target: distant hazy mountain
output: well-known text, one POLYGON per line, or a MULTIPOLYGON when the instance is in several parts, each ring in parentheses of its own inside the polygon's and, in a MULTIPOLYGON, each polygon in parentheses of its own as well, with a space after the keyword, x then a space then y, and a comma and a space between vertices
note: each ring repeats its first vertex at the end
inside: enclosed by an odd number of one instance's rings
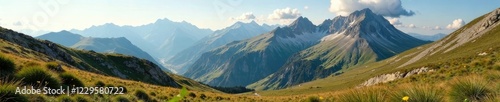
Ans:
POLYGON ((291 55, 318 43, 321 38, 326 35, 328 31, 319 29, 310 21, 306 18, 300 17, 290 25, 283 27, 279 27, 271 31, 249 39, 232 42, 223 46, 205 53, 192 65, 184 75, 199 81, 215 86, 245 86, 261 79, 273 73, 279 69, 291 55))
POLYGON ((99 37, 103 38, 114 37, 124 37, 131 41, 135 45, 142 49, 154 57, 157 61, 162 62, 166 61, 172 57, 177 53, 192 45, 197 41, 206 36, 212 33, 212 31, 208 29, 201 29, 189 23, 185 22, 174 22, 167 19, 160 19, 156 21, 156 22, 144 25, 138 26, 120 26, 110 23, 105 24, 103 25, 95 26, 82 30, 72 30, 70 31, 79 34, 81 34, 86 37, 99 37))
POLYGON ((400 31, 390 24, 383 16, 374 14, 370 9, 365 9, 351 13, 348 17, 339 16, 332 20, 327 20, 318 27, 330 28, 333 33, 322 38, 320 43, 301 51, 290 57, 286 63, 276 72, 262 80, 249 86, 253 88, 266 89, 277 89, 299 84, 300 83, 311 81, 315 79, 326 77, 334 73, 341 73, 341 70, 358 65, 385 59, 409 49, 429 42, 423 41, 410 36, 400 31))
POLYGON ((406 33, 409 35, 422 40, 432 41, 436 41, 440 39, 445 37, 446 36, 448 35, 441 33, 430 35, 426 35, 414 33, 406 33))
POLYGON ((249 23, 237 22, 229 27, 216 31, 210 35, 202 39, 192 46, 182 51, 177 54, 171 59, 166 62, 166 65, 173 70, 180 74, 184 73, 203 53, 219 47, 223 45, 231 42, 245 39, 253 37, 272 30, 278 26, 271 26, 264 24, 262 26, 257 24, 257 23, 253 21, 249 23))
POLYGON ((67 47, 69 47, 75 44, 80 41, 80 40, 84 38, 83 36, 76 34, 63 30, 64 31, 56 32, 52 32, 45 34, 41 35, 35 38, 37 38, 47 40, 63 45, 67 47))
POLYGON ((152 57, 147 53, 143 51, 139 48, 131 43, 130 41, 123 37, 115 38, 103 38, 85 37, 66 31, 61 31, 59 32, 53 32, 42 35, 37 37, 37 38, 51 41, 65 46, 68 47, 79 49, 91 50, 102 53, 116 53, 133 56, 140 58, 146 59, 154 63, 159 65, 159 63, 152 57))

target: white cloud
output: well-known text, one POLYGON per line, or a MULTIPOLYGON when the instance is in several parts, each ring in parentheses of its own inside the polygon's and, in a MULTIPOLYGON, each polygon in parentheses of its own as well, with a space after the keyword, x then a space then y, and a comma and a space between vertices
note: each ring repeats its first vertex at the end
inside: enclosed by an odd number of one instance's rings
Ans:
POLYGON ((409 24, 408 27, 409 28, 415 28, 417 27, 413 24, 409 24))
POLYGON ((457 29, 463 26, 464 24, 465 26, 465 22, 461 19, 457 19, 453 21, 452 24, 448 24, 446 28, 449 29, 457 29))
POLYGON ((248 13, 243 13, 241 16, 237 17, 232 17, 229 19, 234 20, 249 20, 256 19, 255 15, 251 12, 246 12, 248 13))
POLYGON ((400 22, 398 18, 389 18, 391 19, 387 19, 390 23, 391 24, 395 26, 401 26, 402 24, 401 20, 400 22))
POLYGON ((431 29, 433 30, 441 30, 443 29, 439 26, 435 26, 435 27, 431 29))
POLYGON ((285 19, 294 19, 300 16, 302 14, 296 9, 292 9, 288 7, 287 8, 281 9, 277 9, 273 11, 274 12, 267 17, 270 19, 276 20, 285 19))
POLYGON ((413 11, 404 9, 401 4, 401 0, 330 0, 331 2, 330 9, 329 7, 330 12, 332 12, 338 15, 346 16, 351 13, 357 10, 362 10, 360 9, 368 8, 372 10, 373 12, 384 16, 393 17, 407 16, 411 16, 415 14, 413 11))
POLYGON ((306 11, 309 7, 308 6, 304 6, 304 8, 306 11))

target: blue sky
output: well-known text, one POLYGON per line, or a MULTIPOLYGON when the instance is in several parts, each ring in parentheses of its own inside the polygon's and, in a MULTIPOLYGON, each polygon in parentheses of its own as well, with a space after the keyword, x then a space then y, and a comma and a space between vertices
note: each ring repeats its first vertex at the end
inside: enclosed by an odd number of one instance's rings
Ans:
POLYGON ((365 8, 380 9, 395 9, 390 11, 401 11, 413 14, 396 14, 399 18, 395 18, 387 16, 397 28, 405 32, 411 32, 424 34, 449 33, 466 23, 481 15, 491 11, 496 8, 500 7, 500 0, 388 0, 8 0, 2 0, 0 3, 0 26, 16 30, 31 30, 56 31, 74 29, 84 29, 94 25, 101 25, 105 23, 114 23, 118 25, 131 25, 136 26, 151 23, 158 19, 167 18, 173 21, 186 21, 201 28, 209 28, 213 30, 217 30, 229 26, 237 21, 249 22, 251 20, 255 20, 259 23, 276 24, 287 25, 297 16, 303 16, 309 18, 313 23, 318 24, 326 19, 333 18, 339 14, 351 12, 351 9, 365 8))

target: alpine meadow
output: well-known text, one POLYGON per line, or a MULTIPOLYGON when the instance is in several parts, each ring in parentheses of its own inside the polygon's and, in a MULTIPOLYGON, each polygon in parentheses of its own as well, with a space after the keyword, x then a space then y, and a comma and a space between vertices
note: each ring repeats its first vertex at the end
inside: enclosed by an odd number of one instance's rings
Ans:
POLYGON ((499 1, 443 0, 438 1, 424 0, 330 0, 314 1, 298 0, 294 1, 284 0, 189 0, 185 1, 165 0, 133 1, 111 0, 20 0, 18 1, 0 1, 0 33, 0 102, 254 102, 500 102, 500 10, 499 1))

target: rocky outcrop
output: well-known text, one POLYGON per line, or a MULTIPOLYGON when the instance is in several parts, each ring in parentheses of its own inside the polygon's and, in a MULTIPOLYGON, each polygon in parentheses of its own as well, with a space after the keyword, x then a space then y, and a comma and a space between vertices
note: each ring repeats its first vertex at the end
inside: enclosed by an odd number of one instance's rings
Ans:
POLYGON ((386 74, 371 78, 363 83, 359 85, 359 87, 375 85, 381 83, 385 83, 396 80, 397 79, 405 78, 410 76, 424 73, 429 72, 433 72, 434 70, 427 67, 422 67, 422 68, 411 70, 413 71, 405 72, 398 72, 387 74, 386 74))
POLYGON ((497 9, 488 15, 486 19, 487 19, 486 21, 482 23, 481 28, 480 26, 479 31, 483 30, 489 27, 500 20, 500 8, 497 9))

